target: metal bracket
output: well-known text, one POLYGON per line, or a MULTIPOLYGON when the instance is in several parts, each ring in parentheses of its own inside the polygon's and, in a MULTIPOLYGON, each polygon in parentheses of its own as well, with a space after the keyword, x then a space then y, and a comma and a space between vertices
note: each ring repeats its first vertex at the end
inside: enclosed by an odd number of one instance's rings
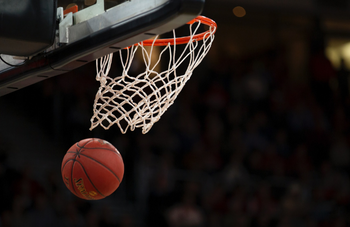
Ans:
POLYGON ((63 7, 58 7, 57 10, 57 19, 59 22, 59 23, 63 20, 64 16, 64 12, 63 7))
POLYGON ((104 0, 97 0, 95 4, 88 7, 79 11, 74 14, 74 23, 77 24, 87 20, 105 12, 104 5, 104 0))
POLYGON ((68 13, 59 24, 59 43, 63 43, 65 44, 69 43, 69 31, 68 27, 73 25, 73 13, 68 13))

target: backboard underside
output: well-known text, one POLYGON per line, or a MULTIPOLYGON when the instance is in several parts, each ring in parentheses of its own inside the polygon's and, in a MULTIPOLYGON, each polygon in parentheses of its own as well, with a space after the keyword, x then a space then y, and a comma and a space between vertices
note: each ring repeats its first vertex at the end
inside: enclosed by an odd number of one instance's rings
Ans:
POLYGON ((64 32, 64 41, 60 40, 58 36, 54 46, 28 60, 23 64, 15 67, 0 68, 0 96, 4 95, 51 77, 65 73, 82 66, 103 56, 112 53, 136 43, 150 38, 158 34, 162 34, 172 30, 185 24, 200 14, 204 4, 204 0, 131 0, 111 8, 94 17, 76 24, 70 22, 69 19, 72 15, 67 15, 64 21, 61 17, 60 27, 56 29, 61 33, 64 32))

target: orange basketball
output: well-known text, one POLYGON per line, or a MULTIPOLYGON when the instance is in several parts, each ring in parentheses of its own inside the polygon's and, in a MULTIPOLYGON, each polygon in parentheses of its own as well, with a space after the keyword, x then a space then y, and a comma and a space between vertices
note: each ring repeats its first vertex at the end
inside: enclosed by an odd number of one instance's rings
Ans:
POLYGON ((119 152, 115 147, 105 140, 94 138, 88 138, 80 141, 73 145, 67 152, 63 159, 61 169, 63 181, 67 187, 72 193, 80 198, 88 200, 96 200, 104 198, 113 193, 119 186, 122 180, 124 172, 124 165, 123 160, 119 152))

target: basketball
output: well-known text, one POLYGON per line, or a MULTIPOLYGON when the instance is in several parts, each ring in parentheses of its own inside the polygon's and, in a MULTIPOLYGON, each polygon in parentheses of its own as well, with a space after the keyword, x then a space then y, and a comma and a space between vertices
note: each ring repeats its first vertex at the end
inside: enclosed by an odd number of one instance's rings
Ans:
POLYGON ((124 173, 124 165, 122 157, 118 150, 110 143, 104 140, 96 138, 88 138, 78 142, 69 148, 63 159, 61 169, 63 181, 67 187, 73 194, 82 199, 91 200, 95 200, 102 199, 112 194, 119 186, 122 180, 124 173))

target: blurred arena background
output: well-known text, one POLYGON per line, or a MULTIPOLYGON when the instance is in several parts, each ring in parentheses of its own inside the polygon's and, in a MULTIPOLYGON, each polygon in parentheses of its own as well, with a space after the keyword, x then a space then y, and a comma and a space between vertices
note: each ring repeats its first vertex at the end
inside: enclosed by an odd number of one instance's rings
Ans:
MULTIPOLYGON (((207 0, 203 14, 215 20, 219 26, 213 47, 175 102, 147 135, 141 135, 141 129, 122 135, 117 126, 105 132, 101 127, 89 132, 94 97, 99 85, 95 80, 95 63, 90 64, 67 74, 55 77, 0 98, 0 227, 30 226, 71 227, 132 227, 136 226, 163 227, 341 227, 350 226, 350 136, 349 132, 350 101, 349 90, 350 50, 350 3, 346 0, 207 0), (60 164, 67 149, 74 143, 86 137, 100 137, 113 143, 123 156, 125 165, 125 176, 119 189, 112 196, 100 201, 84 201, 75 197, 65 188, 60 175, 60 164)), ((121 68, 115 63, 111 73, 115 73, 121 68)))

